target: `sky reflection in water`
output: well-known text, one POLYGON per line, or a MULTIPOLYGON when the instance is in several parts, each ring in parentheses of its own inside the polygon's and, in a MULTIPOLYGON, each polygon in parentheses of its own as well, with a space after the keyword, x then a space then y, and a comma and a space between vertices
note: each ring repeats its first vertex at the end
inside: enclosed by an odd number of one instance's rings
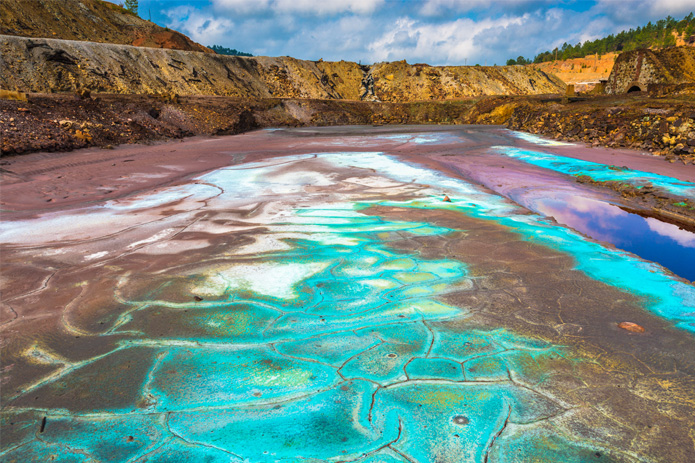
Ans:
POLYGON ((692 281, 695 280, 695 235, 674 225, 651 218, 646 218, 624 211, 618 207, 602 201, 568 195, 558 198, 538 200, 534 208, 545 215, 553 217, 560 223, 573 228, 595 239, 611 243, 622 249, 633 253, 645 259, 659 263, 676 274, 692 281))

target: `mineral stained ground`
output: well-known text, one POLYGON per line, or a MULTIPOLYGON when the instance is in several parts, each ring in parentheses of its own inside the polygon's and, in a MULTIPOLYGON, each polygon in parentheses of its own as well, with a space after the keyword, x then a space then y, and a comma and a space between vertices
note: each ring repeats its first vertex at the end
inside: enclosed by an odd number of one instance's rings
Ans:
MULTIPOLYGON (((645 156, 615 152, 621 169, 609 168, 593 148, 554 143, 493 127, 428 128, 340 128, 263 130, 233 137, 191 139, 184 142, 20 157, 4 166, 2 241, 2 462, 25 461, 442 462, 695 462, 695 287, 659 265, 588 237, 546 215, 539 198, 577 198, 618 207, 624 199, 616 192, 576 181, 578 174, 655 189, 686 204, 695 197, 695 173, 645 156)), ((686 248, 695 247, 691 233, 666 223, 658 231, 686 248)))

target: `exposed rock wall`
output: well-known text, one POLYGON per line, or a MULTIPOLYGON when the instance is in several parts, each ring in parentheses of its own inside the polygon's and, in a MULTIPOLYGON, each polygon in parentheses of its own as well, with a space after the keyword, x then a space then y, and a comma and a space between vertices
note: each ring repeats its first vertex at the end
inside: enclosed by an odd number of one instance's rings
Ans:
POLYGON ((375 94, 381 101, 413 101, 458 99, 467 97, 487 95, 525 95, 555 93, 564 93, 565 85, 559 78, 530 67, 518 66, 485 67, 479 66, 431 66, 424 64, 409 65, 404 61, 374 64, 371 71, 375 84, 375 94))
POLYGON ((626 93, 632 89, 646 91, 651 84, 669 85, 695 83, 695 48, 689 47, 672 47, 661 50, 651 50, 647 49, 637 50, 620 54, 609 77, 606 87, 606 92, 610 94, 617 94, 626 93))
POLYGON ((574 58, 563 60, 551 61, 530 65, 550 74, 554 74, 568 84, 574 84, 576 89, 580 91, 588 90, 592 88, 594 83, 608 79, 610 73, 619 54, 614 52, 610 52, 602 55, 590 55, 580 58, 574 58))
POLYGON ((365 71, 361 66, 354 62, 345 61, 331 62, 321 60, 315 64, 325 77, 321 77, 342 99, 353 100, 360 100, 362 96, 360 89, 365 73, 365 71))
MULTIPOLYGON (((648 152, 664 156, 671 161, 679 159, 685 164, 695 164, 695 103, 690 99, 678 100, 656 99, 641 97, 625 102, 625 98, 618 96, 563 105, 559 103, 534 101, 529 97, 526 101, 516 100, 507 124, 509 128, 525 131, 572 142, 582 142, 596 146, 606 146, 614 148, 626 148, 648 152)), ((484 107, 485 114, 495 111, 484 107)))
POLYGON ((209 49, 193 41, 181 33, 164 28, 130 13, 116 4, 101 0, 0 0, 0 34, 40 38, 50 38, 70 40, 86 40, 96 42, 124 44, 148 47, 198 51, 213 53, 209 49))
POLYGON ((250 98, 260 98, 373 99, 395 102, 453 99, 490 94, 513 95, 562 93, 565 85, 557 78, 528 67, 432 67, 424 65, 409 65, 404 62, 382 63, 369 67, 350 62, 314 62, 285 57, 236 57, 194 52, 75 41, 0 36, 0 88, 36 93, 71 92, 85 89, 93 92, 131 94, 217 95, 250 98))
POLYGON ((0 36, 0 87, 37 93, 67 92, 88 89, 94 92, 132 94, 222 95, 252 98, 282 97, 293 98, 340 98, 339 94, 333 89, 332 83, 314 63, 290 58, 247 58, 183 51, 86 42, 0 36))

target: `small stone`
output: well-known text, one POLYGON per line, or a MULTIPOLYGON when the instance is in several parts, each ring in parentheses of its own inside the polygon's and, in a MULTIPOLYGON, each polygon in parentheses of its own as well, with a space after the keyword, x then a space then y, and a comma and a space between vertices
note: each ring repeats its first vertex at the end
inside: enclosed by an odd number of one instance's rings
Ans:
POLYGON ((451 200, 446 194, 443 199, 444 202, 451 202, 451 200))
POLYGON ((618 324, 618 327, 634 333, 643 333, 647 330, 641 326, 635 323, 631 322, 622 322, 618 324))

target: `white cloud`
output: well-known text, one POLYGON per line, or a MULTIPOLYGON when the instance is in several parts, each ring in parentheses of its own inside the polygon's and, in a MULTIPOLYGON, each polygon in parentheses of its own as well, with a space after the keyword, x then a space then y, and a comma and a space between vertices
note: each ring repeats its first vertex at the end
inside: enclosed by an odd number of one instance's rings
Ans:
POLYGON ((451 12, 463 13, 475 10, 481 10, 485 9, 501 11, 515 11, 522 8, 527 10, 532 10, 544 5, 557 3, 557 0, 506 0, 502 1, 480 0, 425 0, 419 12, 426 16, 436 16, 451 12))
POLYGON ((303 59, 349 60, 367 62, 406 59, 410 62, 426 62, 430 64, 504 64, 508 58, 524 57, 533 58, 537 53, 559 47, 565 42, 573 44, 594 39, 670 15, 679 18, 695 7, 692 0, 421 0, 211 0, 206 7, 193 3, 166 11, 167 26, 181 31, 200 43, 221 45, 260 55, 288 55, 303 59), (569 9, 566 5, 582 7, 569 9))
POLYGON ((504 28, 514 24, 521 24, 525 21, 526 16, 512 18, 486 19, 475 21, 468 18, 462 18, 452 21, 441 23, 427 23, 408 18, 401 18, 395 21, 394 25, 368 46, 374 61, 397 60, 406 57, 412 60, 424 61, 433 64, 462 64, 467 61, 472 65, 475 58, 483 58, 488 50, 475 45, 477 36, 495 28, 504 28))
POLYGON ((280 13, 284 14, 289 13, 295 13, 315 15, 332 15, 344 13, 361 14, 371 14, 383 5, 384 0, 255 0, 251 1, 247 0, 213 0, 213 5, 215 9, 224 11, 225 10, 246 14, 251 13, 280 13))
POLYGON ((679 228, 678 226, 663 222, 653 218, 647 218, 646 220, 649 228, 657 234, 670 238, 684 247, 690 247, 695 248, 695 234, 679 228))
POLYGON ((618 24, 630 23, 636 21, 642 26, 641 22, 646 22, 650 20, 658 20, 670 15, 679 19, 695 9, 695 2, 692 0, 597 0, 595 10, 605 14, 614 20, 618 24))
POLYGON ((188 6, 184 6, 172 9, 167 12, 168 21, 167 25, 173 29, 178 30, 187 35, 195 41, 202 44, 207 45, 219 44, 225 39, 233 28, 234 24, 230 19, 222 17, 217 17, 200 11, 188 6))
POLYGON ((212 5, 219 10, 230 10, 239 13, 245 14, 262 11, 268 9, 270 6, 271 0, 213 0, 212 5))

